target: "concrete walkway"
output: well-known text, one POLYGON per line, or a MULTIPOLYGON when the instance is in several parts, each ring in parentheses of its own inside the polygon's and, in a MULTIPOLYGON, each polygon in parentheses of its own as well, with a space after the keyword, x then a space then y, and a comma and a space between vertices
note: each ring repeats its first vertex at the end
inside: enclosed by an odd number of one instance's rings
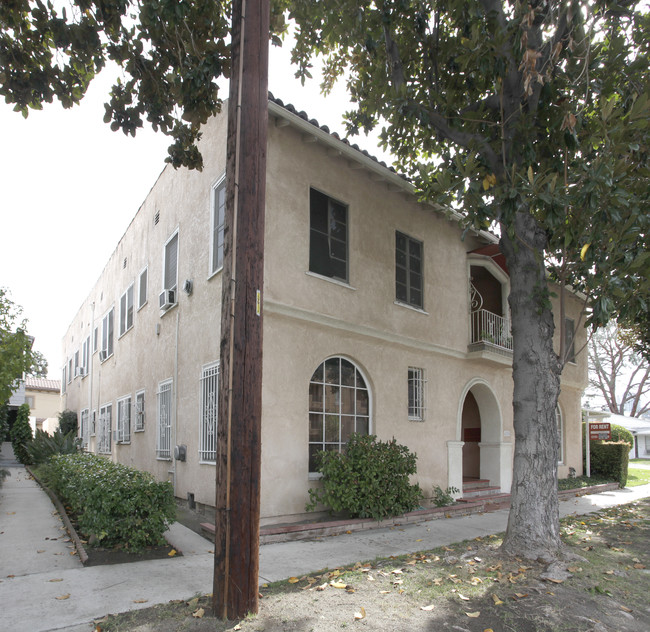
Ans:
MULTIPOLYGON (((12 471, 0 491, 0 602, 2 609, 1 628, 15 632, 34 632, 56 630, 75 632, 89 632, 94 628, 92 621, 110 613, 117 613, 212 592, 213 543, 176 522, 167 533, 168 540, 183 553, 182 557, 108 566, 82 567, 76 555, 70 555, 69 543, 48 497, 29 476, 23 467, 15 463, 3 445, 0 466, 12 471)), ((504 511, 447 519, 432 520, 407 526, 372 530, 319 539, 267 544, 260 548, 260 582, 274 581, 379 557, 409 553, 504 531, 509 513, 504 511)), ((650 496, 650 484, 646 486, 571 499, 560 503, 560 515, 581 514, 650 496)))

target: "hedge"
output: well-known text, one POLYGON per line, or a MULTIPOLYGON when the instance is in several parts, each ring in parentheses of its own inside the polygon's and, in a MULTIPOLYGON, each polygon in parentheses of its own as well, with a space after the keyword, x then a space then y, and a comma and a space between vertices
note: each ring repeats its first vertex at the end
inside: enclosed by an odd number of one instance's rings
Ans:
POLYGON ((125 549, 137 552, 148 546, 162 545, 166 543, 163 535, 169 525, 175 518, 176 507, 171 483, 156 481, 152 475, 111 461, 93 454, 54 455, 43 469, 47 482, 67 507, 71 508, 77 518, 79 530, 88 538, 94 537, 98 543, 108 546, 120 545, 125 549))
POLYGON ((598 474, 612 479, 618 481, 620 488, 624 488, 627 482, 628 471, 629 453, 630 447, 628 443, 624 441, 615 442, 597 441, 591 441, 590 460, 590 465, 592 474, 598 474))

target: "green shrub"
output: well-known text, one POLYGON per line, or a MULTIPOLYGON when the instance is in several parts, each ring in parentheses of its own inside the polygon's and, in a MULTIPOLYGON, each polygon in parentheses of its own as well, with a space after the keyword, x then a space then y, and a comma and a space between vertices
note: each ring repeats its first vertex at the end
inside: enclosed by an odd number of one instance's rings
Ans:
POLYGON ((611 442, 617 442, 624 441, 629 444, 630 451, 634 445, 634 438, 632 433, 628 430, 622 426, 615 424, 611 424, 611 442))
POLYGON ((20 463, 27 465, 31 464, 28 448, 33 439, 32 431, 29 422, 29 415, 30 409, 28 404, 23 404, 18 409, 17 416, 10 433, 14 454, 20 463))
POLYGON ((76 431, 73 430, 65 434, 59 428, 51 435, 37 428, 34 439, 27 448, 30 457, 31 463, 38 465, 42 464, 55 454, 72 454, 78 451, 79 441, 76 436, 76 431))
POLYGON ((71 432, 77 433, 78 428, 77 413, 71 410, 65 410, 58 414, 59 426, 59 430, 65 435, 71 432))
POLYGON ((108 460, 94 454, 78 453, 71 455, 54 455, 41 470, 46 481, 63 501, 76 514, 80 531, 89 538, 94 536, 98 543, 109 546, 122 545, 125 549, 136 552, 148 546, 165 544, 163 535, 168 526, 175 518, 176 507, 171 483, 156 481, 152 475, 108 460))
POLYGON ((334 512, 347 511, 351 517, 371 517, 377 520, 387 517, 400 515, 418 508, 423 493, 418 484, 410 484, 409 476, 416 473, 416 456, 393 439, 387 442, 377 441, 375 436, 353 434, 347 444, 344 452, 329 451, 319 452, 318 470, 322 475, 322 487, 309 490, 310 501, 305 510, 312 511, 320 502, 334 512))
POLYGON ((5 441, 8 435, 8 408, 6 404, 0 404, 0 443, 5 441))
POLYGON ((627 482, 629 455, 629 446, 627 442, 623 441, 617 442, 591 441, 591 473, 610 478, 618 482, 620 488, 624 488, 627 482))
POLYGON ((454 487, 447 487, 444 491, 440 486, 436 485, 433 489, 432 501, 435 507, 443 507, 453 505, 455 502, 454 494, 460 493, 458 489, 454 487))

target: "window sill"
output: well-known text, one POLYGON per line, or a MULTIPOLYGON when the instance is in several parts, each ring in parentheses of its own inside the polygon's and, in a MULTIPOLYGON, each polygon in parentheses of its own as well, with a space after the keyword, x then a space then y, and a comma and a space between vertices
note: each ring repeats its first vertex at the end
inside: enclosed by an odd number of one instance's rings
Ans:
POLYGON ((318 481, 322 479, 323 477, 324 476, 320 473, 316 472, 310 472, 308 476, 308 480, 313 481, 318 481))
POLYGON ((408 309, 424 315, 429 315, 429 313, 421 308, 416 307, 411 305, 410 304, 395 300, 394 305, 408 309))
POLYGON ((310 271, 306 271, 305 274, 312 277, 323 280, 338 286, 348 289, 356 291, 357 288, 353 287, 349 283, 340 280, 315 273, 310 271))
POLYGON ((220 274, 223 270, 223 265, 219 267, 213 272, 210 272, 207 278, 208 281, 220 274))
POLYGON ((143 428, 141 429, 136 429, 135 428, 134 433, 141 433, 145 431, 145 429, 143 428))
POLYGON ((175 302, 174 304, 169 307, 165 309, 160 309, 160 318, 162 318, 167 314, 172 311, 178 306, 178 302, 175 302))
POLYGON ((132 324, 131 327, 130 327, 123 332, 118 335, 118 340, 119 340, 128 334, 134 327, 132 324))
POLYGON ((214 461, 200 460, 198 464, 203 465, 216 466, 216 461, 214 461))

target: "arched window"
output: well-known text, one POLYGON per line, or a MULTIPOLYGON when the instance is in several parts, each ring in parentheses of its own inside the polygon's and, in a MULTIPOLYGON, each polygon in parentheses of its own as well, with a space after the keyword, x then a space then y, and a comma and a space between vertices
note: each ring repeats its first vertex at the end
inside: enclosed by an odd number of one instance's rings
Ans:
POLYGON ((335 450, 340 452, 352 433, 370 434, 370 397, 367 385, 359 369, 350 361, 341 357, 334 357, 326 360, 317 368, 311 378, 309 388, 309 472, 316 472, 316 454, 323 450, 335 450))
POLYGON ((564 461, 564 443, 563 422, 562 413, 558 404, 556 407, 555 415, 559 446, 558 453, 558 463, 563 465, 564 461))

